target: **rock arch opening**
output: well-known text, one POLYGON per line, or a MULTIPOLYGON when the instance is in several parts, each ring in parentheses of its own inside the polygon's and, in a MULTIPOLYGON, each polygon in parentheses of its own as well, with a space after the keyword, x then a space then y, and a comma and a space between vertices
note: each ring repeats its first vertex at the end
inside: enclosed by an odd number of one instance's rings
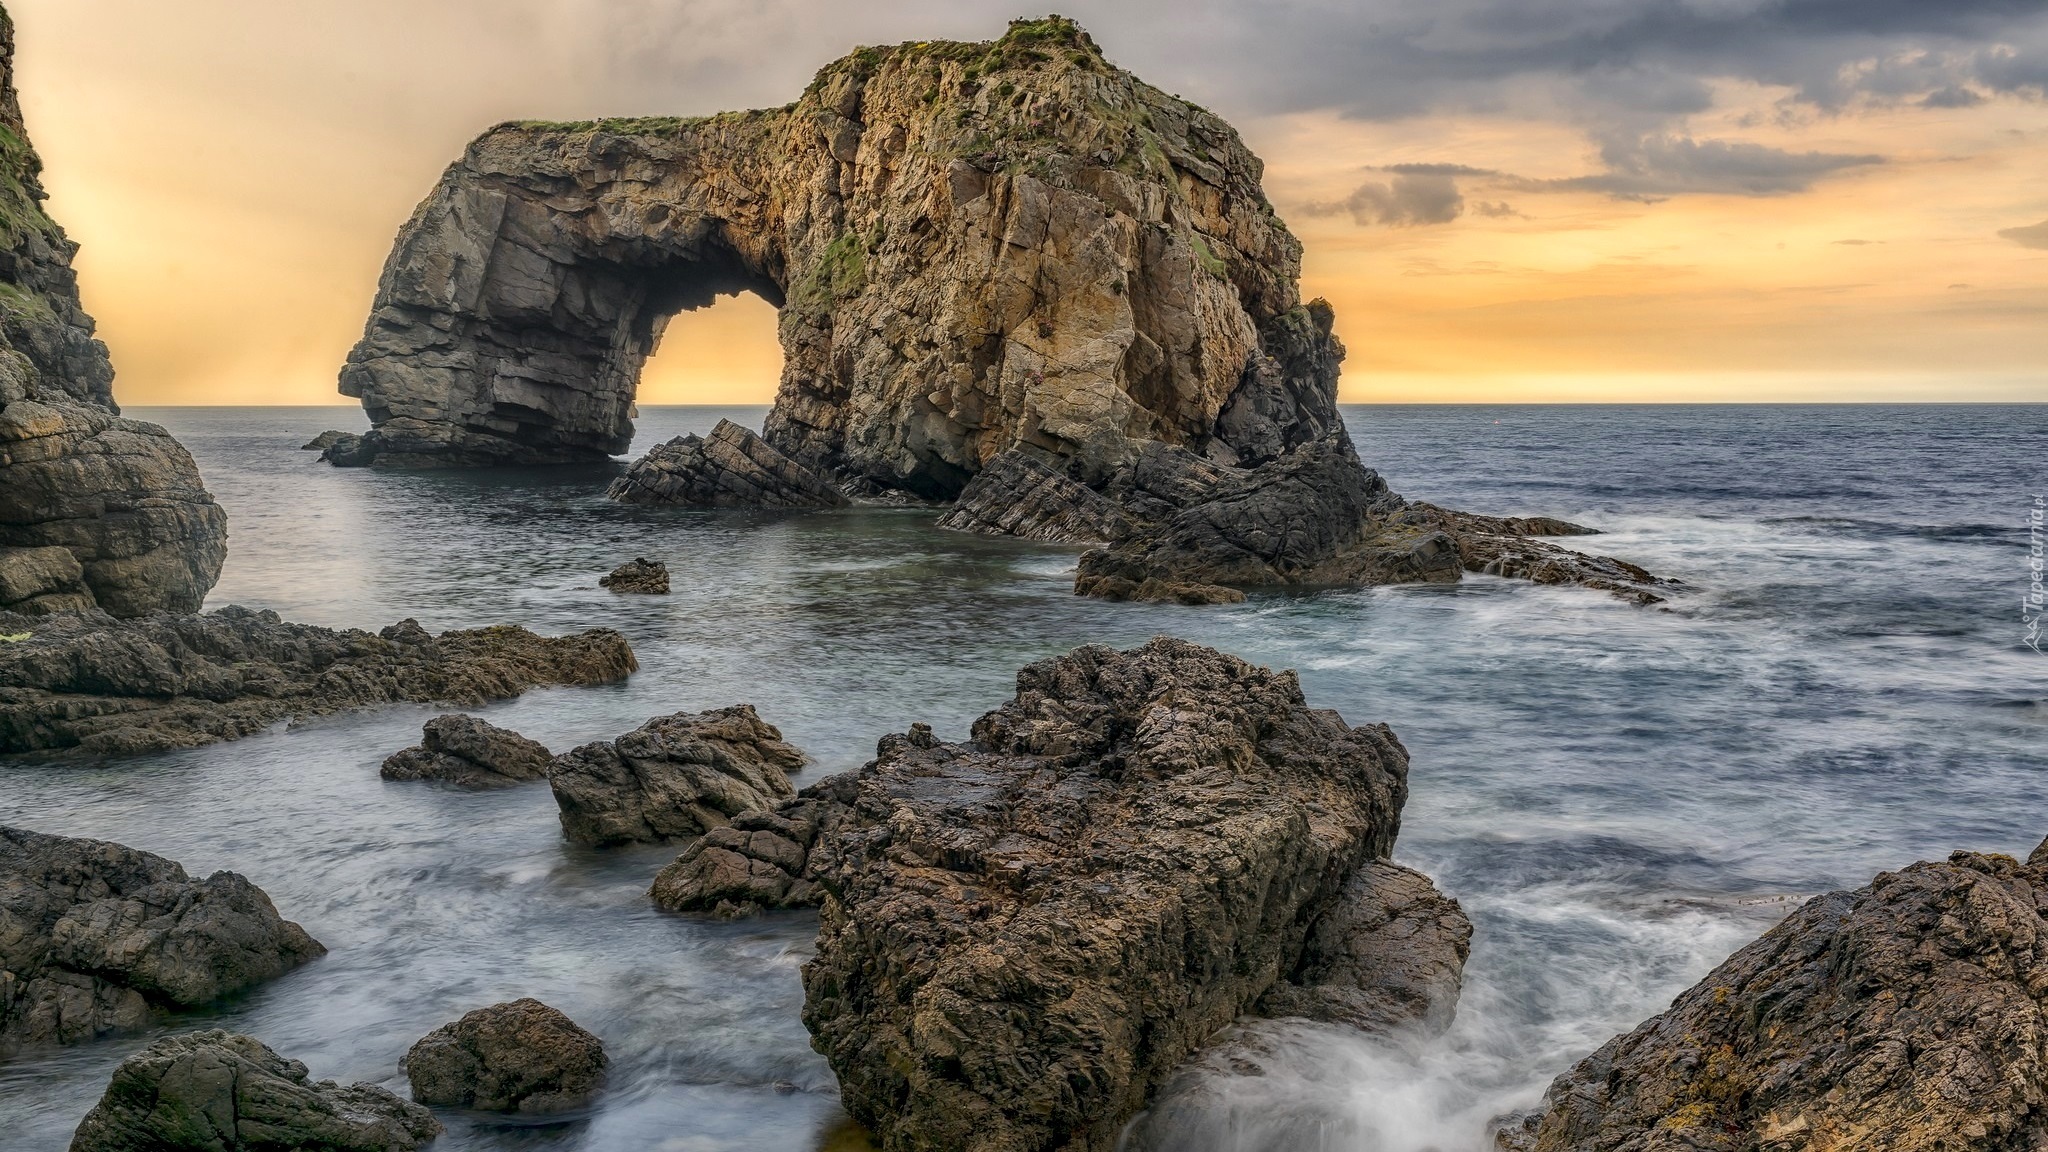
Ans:
MULTIPOLYGON (((759 292, 746 291, 717 297, 712 303, 683 308, 667 317, 641 370, 636 399, 639 406, 694 405, 767 407, 773 400, 785 361, 777 332, 782 310, 759 292)), ((636 443, 644 447, 645 429, 636 443)))

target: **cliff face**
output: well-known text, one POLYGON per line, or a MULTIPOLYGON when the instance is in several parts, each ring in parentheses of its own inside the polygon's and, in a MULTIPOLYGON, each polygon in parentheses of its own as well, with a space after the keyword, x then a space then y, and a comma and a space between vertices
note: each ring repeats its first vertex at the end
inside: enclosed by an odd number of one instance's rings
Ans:
POLYGON ((225 555, 225 515, 205 490, 191 456, 161 427, 120 417, 111 392, 113 373, 107 352, 80 304, 71 259, 77 247, 41 209, 40 163, 26 136, 13 79, 13 26, 0 10, 0 609, 31 612, 98 606, 116 615, 136 616, 157 609, 195 611, 216 579, 225 555))
POLYGON ((1299 247, 1260 191, 1261 165, 1225 122, 1108 64, 1083 30, 1057 18, 1017 23, 994 43, 929 42, 861 50, 825 68, 798 101, 783 108, 702 118, 504 124, 474 141, 407 223, 385 268, 367 331, 342 373, 342 392, 361 397, 376 427, 359 459, 386 466, 543 462, 593 458, 626 449, 637 375, 671 313, 751 289, 779 306, 785 369, 765 439, 802 464, 855 482, 950 498, 997 453, 1025 445, 1072 464, 1084 482, 1098 482, 1125 464, 1132 441, 1161 441, 1230 465, 1253 465, 1335 428, 1336 346, 1325 309, 1313 314, 1298 300, 1299 247))

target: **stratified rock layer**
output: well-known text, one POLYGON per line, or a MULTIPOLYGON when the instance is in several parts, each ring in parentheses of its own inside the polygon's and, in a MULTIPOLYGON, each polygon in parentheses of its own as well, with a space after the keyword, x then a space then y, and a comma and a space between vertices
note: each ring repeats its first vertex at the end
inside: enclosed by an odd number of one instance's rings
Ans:
POLYGON ((41 163, 28 141, 13 81, 13 23, 0 10, 0 611, 36 613, 96 606, 121 617, 161 610, 194 612, 217 579, 226 551, 226 515, 205 490, 191 456, 160 426, 121 417, 112 395, 113 372, 105 345, 93 337, 94 322, 81 308, 71 261, 77 247, 42 210, 41 163), (54 559, 50 549, 63 549, 73 561, 68 565, 54 559))
POLYGON ((84 1119, 70 1144, 70 1152, 409 1152, 433 1140, 443 1129, 426 1108, 400 1099, 383 1088, 361 1083, 345 1087, 330 1081, 312 1082, 305 1064, 282 1057, 252 1037, 212 1030, 160 1039, 118 1066, 102 1099, 84 1119))
POLYGON ((1185 642, 1161 639, 1126 653, 1091 646, 1022 670, 1015 700, 978 720, 969 744, 940 743, 924 725, 881 741, 877 759, 857 772, 814 786, 768 819, 757 816, 717 833, 725 866, 705 847, 656 886, 671 906, 712 908, 718 898, 794 904, 801 893, 772 885, 772 871, 824 890, 816 957, 805 966, 805 1021, 839 1078, 844 1106, 890 1149, 1110 1150, 1120 1127, 1176 1064, 1303 966, 1313 925, 1340 904, 1347 878, 1392 847, 1405 794, 1406 755, 1384 726, 1348 727, 1335 713, 1307 708, 1293 673, 1274 673, 1185 642), (720 878, 740 878, 721 898, 710 890, 720 878))
POLYGON ((1964 853, 1877 876, 1867 888, 1816 897, 1677 998, 1669 1010, 1610 1042, 1552 1083, 1541 1113, 1499 1135, 1501 1147, 1542 1152, 1838 1152, 2007 1152, 2048 1147, 2048 860, 2040 852, 2025 866, 2005 856, 1964 853))
POLYGON ((761 508, 806 509, 843 507, 850 502, 846 496, 808 468, 780 452, 750 430, 722 418, 709 436, 685 435, 651 449, 610 486, 608 495, 623 502, 705 508, 761 508))
POLYGON ((780 731, 760 719, 750 704, 698 713, 679 713, 654 719, 611 742, 593 742, 557 757, 547 771, 565 835, 572 841, 594 845, 663 841, 695 836, 722 826, 743 813, 770 808, 795 793, 788 776, 802 768, 804 753, 781 740, 780 731))
POLYGON ((147 1024, 152 1008, 195 1007, 278 976, 326 951, 296 924, 282 919, 266 895, 238 874, 220 871, 203 880, 192 880, 177 863, 121 845, 0 827, 0 1051, 19 1043, 74 1042, 147 1024))
POLYGON ((476 790, 505 787, 544 778, 553 755, 544 746, 517 733, 465 714, 449 714, 429 720, 423 727, 422 744, 388 756, 379 770, 382 778, 395 781, 432 780, 460 788, 476 790))
POLYGON ((602 1087, 608 1062, 599 1039, 550 1006, 530 997, 473 1011, 421 1038, 402 1061, 416 1101, 431 1105, 534 1114, 562 1112, 586 1106, 602 1087))
POLYGON ((409 619, 375 634, 283 622, 274 612, 229 607, 203 615, 117 620, 97 612, 24 617, 0 613, 0 634, 28 633, 27 639, 0 644, 0 754, 75 748, 95 754, 124 754, 193 746, 244 736, 280 721, 396 701, 474 706, 543 685, 612 683, 623 679, 638 666, 624 637, 605 628, 550 639, 512 625, 450 631, 434 636, 409 619))

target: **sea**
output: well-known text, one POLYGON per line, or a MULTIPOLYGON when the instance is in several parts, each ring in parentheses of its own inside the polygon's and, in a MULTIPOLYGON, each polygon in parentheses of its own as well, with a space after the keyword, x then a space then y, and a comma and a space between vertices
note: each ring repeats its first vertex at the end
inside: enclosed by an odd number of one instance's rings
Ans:
MULTIPOLYGON (((1372 406, 1344 412, 1362 456, 1406 496, 1482 513, 1560 515, 1605 533, 1572 542, 1686 582, 1666 605, 1643 609, 1595 591, 1473 576, 1458 584, 1262 595, 1219 608, 1106 603, 1070 594, 1077 549, 942 532, 931 509, 871 508, 781 516, 623 506, 603 496, 614 466, 404 474, 330 469, 298 446, 324 429, 365 426, 351 408, 131 408, 186 443, 230 519, 230 558, 208 605, 247 604, 320 625, 373 629, 409 617, 434 630, 512 622, 551 634, 604 625, 629 636, 641 670, 623 685, 538 691, 477 711, 558 751, 625 732, 655 715, 748 702, 814 759, 798 784, 861 765, 881 736, 923 721, 953 740, 1011 694, 1019 666, 1088 643, 1126 647, 1169 633, 1299 673, 1310 704, 1393 727, 1413 758, 1397 860, 1432 874, 1476 924, 1457 1022, 1439 1037, 1377 1037, 1301 1022, 1244 1022, 1224 1040, 1259 1056, 1198 1066, 1132 1127, 1131 1147, 1194 1152, 1480 1152, 1493 1118, 1535 1105, 1551 1077, 1652 1014, 1807 897, 1959 849, 2025 855, 2048 834, 2048 662, 2027 642, 2034 516, 2048 496, 2048 405, 1915 406, 1372 406), (596 579, 634 556, 669 565, 671 596, 612 595, 596 579)), ((0 1152, 62 1149, 119 1062, 160 1033, 218 1026, 252 1034, 322 1077, 405 1088, 398 1060, 418 1037, 474 1008, 527 995, 544 999, 605 1040, 612 1087, 590 1112, 545 1121, 449 1112, 438 1149, 844 1152, 867 1147, 799 1020, 810 913, 722 923, 658 912, 644 893, 674 847, 597 851, 565 843, 544 785, 480 794, 380 781, 377 770, 436 710, 401 705, 313 720, 212 747, 124 759, 0 764, 0 823, 121 842, 181 861, 190 872, 239 871, 331 949, 328 956, 226 1003, 164 1019, 151 1034, 21 1053, 0 1064, 0 1152)), ((636 448, 731 419, 759 428, 763 408, 644 407, 636 448)))

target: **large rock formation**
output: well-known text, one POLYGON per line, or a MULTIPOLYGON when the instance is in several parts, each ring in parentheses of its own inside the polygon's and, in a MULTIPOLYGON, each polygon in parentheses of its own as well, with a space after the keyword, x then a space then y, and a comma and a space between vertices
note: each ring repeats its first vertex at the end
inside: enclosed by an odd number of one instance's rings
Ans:
POLYGON ((778 729, 760 720, 751 704, 656 718, 611 742, 592 742, 555 758, 547 771, 565 834, 570 840, 593 845, 663 841, 701 835, 748 811, 770 808, 795 793, 788 777, 804 765, 804 753, 782 741, 778 729))
POLYGON ((426 1108, 402 1100, 381 1087, 364 1083, 343 1087, 332 1081, 313 1082, 304 1063, 284 1058, 252 1037, 211 1030, 162 1038, 120 1064, 101 1100, 79 1125, 69 1152, 409 1152, 433 1140, 443 1129, 426 1108))
POLYGON ((2038 850, 2026 865, 2004 856, 1964 853, 1877 876, 1867 888, 1816 897, 1677 998, 1669 1010, 1604 1046, 1554 1082, 1540 1112, 1498 1134, 1501 1148, 1542 1152, 1830 1152, 1934 1152, 2036 1149, 2048 1140, 2048 852, 2038 850))
POLYGON ((415 1101, 431 1105, 534 1114, 562 1112, 586 1106, 603 1085, 608 1062, 599 1039, 550 1006, 530 997, 473 1011, 421 1038, 402 1061, 415 1101))
POLYGON ((589 460, 627 448, 635 381, 668 316, 727 292, 753 290, 780 306, 785 367, 766 442, 809 468, 935 498, 951 497, 993 456, 1030 443, 1107 475, 1137 441, 1160 441, 1245 464, 1334 427, 1335 344, 1298 300, 1299 248, 1260 190, 1261 165, 1224 121, 1112 67, 1078 26, 1059 18, 1015 23, 994 43, 927 42, 861 50, 826 67, 793 105, 711 117, 503 124, 473 142, 407 223, 385 268, 367 330, 342 373, 342 391, 361 397, 373 423, 369 457, 383 466, 589 460))
POLYGON ((1296 981, 1305 986, 1281 1009, 1372 1023, 1449 1011, 1426 1002, 1463 963, 1462 915, 1421 883, 1394 895, 1381 860, 1392 848, 1406 791, 1406 755, 1385 726, 1348 727, 1336 713, 1308 708, 1294 677, 1164 637, 1129 653, 1091 646, 1022 670, 1015 700, 977 720, 970 743, 940 743, 923 724, 881 741, 875 762, 807 789, 773 814, 750 814, 696 842, 656 881, 655 899, 670 908, 734 913, 749 907, 823 903, 816 957, 805 966, 806 1022, 839 1078, 844 1104, 889 1149, 1104 1152, 1164 1078, 1219 1030, 1296 981), (1365 1007, 1383 964, 1404 964, 1381 998, 1405 998, 1405 1008, 1365 1007))
POLYGON ((119 621, 97 611, 28 618, 0 612, 0 633, 25 637, 0 644, 0 754, 73 748, 100 755, 146 752, 239 738, 283 720, 396 701, 474 706, 543 685, 612 683, 622 680, 638 666, 624 637, 606 628, 546 638, 513 625, 450 631, 434 636, 409 619, 375 634, 283 622, 275 613, 230 606, 208 614, 119 621))
POLYGON ((447 714, 428 721, 423 727, 422 744, 390 755, 379 768, 381 778, 394 781, 430 780, 469 790, 493 789, 545 778, 552 755, 544 746, 519 734, 465 714, 447 714))
POLYGON ((196 611, 216 580, 225 557, 225 514, 206 491, 190 454, 159 426, 121 417, 112 395, 113 372, 105 345, 93 337, 94 322, 81 308, 71 260, 77 247, 42 210, 41 162, 28 141, 13 80, 13 25, 0 10, 0 610, 33 613, 97 606, 119 617, 159 610, 196 611))
POLYGON ((110 1031, 136 1029, 147 1023, 152 1009, 198 1006, 275 977, 326 951, 296 924, 282 919, 266 895, 239 875, 225 871, 194 881, 173 861, 113 843, 0 827, 0 1051, 19 1043, 78 1042, 110 1031))

